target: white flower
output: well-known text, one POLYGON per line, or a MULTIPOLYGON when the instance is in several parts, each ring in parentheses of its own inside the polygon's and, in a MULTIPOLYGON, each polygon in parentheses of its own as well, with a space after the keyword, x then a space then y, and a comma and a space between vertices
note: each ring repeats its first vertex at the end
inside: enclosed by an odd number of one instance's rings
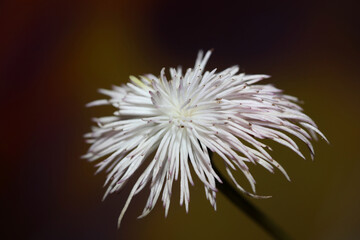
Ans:
POLYGON ((170 81, 166 77, 164 68, 159 77, 149 74, 138 78, 130 76, 131 82, 121 86, 114 86, 112 90, 101 89, 100 92, 111 98, 92 102, 86 106, 112 105, 116 108, 115 115, 94 119, 98 126, 93 128, 91 133, 86 134, 87 142, 92 144, 88 152, 84 157, 91 161, 102 159, 97 165, 99 171, 107 169, 108 175, 105 183, 108 187, 104 197, 121 189, 142 164, 147 166, 137 180, 119 217, 119 224, 132 198, 146 186, 150 187, 149 198, 141 216, 146 216, 154 207, 161 192, 166 216, 169 208, 173 181, 180 179, 180 205, 184 203, 187 212, 190 199, 189 182, 193 184, 191 168, 204 184, 206 195, 212 205, 216 210, 216 181, 222 182, 213 169, 209 156, 209 150, 218 154, 224 161, 226 171, 237 187, 243 192, 254 197, 259 196, 246 192, 234 178, 231 171, 238 169, 245 175, 252 187, 255 194, 255 181, 249 171, 247 163, 259 164, 271 172, 277 168, 289 179, 285 171, 266 151, 269 147, 258 140, 271 139, 288 147, 304 158, 297 145, 288 135, 293 135, 308 145, 312 158, 314 154, 312 145, 309 140, 316 138, 315 133, 325 138, 310 118, 304 114, 295 97, 284 95, 282 91, 269 84, 265 85, 254 84, 270 76, 264 75, 253 75, 237 74, 239 69, 236 65, 218 73, 214 70, 204 72, 205 65, 211 54, 209 50, 203 58, 203 52, 199 52, 194 68, 188 68, 184 75, 181 68, 170 68, 170 81), (155 157, 148 159, 149 155, 155 151, 155 157))

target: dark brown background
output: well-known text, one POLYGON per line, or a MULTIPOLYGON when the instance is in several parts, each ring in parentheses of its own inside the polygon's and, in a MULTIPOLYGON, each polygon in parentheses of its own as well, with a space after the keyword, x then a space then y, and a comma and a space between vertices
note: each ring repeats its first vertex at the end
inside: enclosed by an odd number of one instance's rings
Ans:
POLYGON ((199 49, 215 49, 208 67, 221 69, 238 63, 246 73, 264 73, 272 75, 270 82, 303 100, 306 113, 312 117, 330 140, 330 146, 323 141, 315 143, 316 161, 304 161, 286 149, 275 145, 273 155, 287 170, 293 182, 287 182, 279 172, 273 175, 256 166, 251 167, 257 180, 258 193, 273 195, 271 200, 251 200, 285 229, 296 239, 360 239, 360 211, 359 102, 359 43, 358 12, 353 1, 239 1, 235 3, 202 1, 198 2, 186 1, 82 1, 16 0, 0 2, 0 64, 2 124, 1 159, 2 218, 6 221, 4 236, 10 239, 253 239, 269 239, 264 232, 219 194, 218 199, 218 211, 213 211, 204 194, 202 185, 198 182, 191 189, 190 213, 186 214, 184 208, 178 206, 178 194, 174 194, 169 216, 166 220, 160 203, 146 219, 136 220, 146 201, 147 193, 141 194, 131 203, 120 230, 116 230, 116 222, 130 187, 102 202, 104 174, 93 176, 93 166, 78 158, 87 150, 81 135, 90 130, 90 117, 108 113, 107 109, 85 109, 84 104, 101 96, 95 92, 98 88, 126 82, 130 74, 158 73, 163 66, 192 66, 199 49))

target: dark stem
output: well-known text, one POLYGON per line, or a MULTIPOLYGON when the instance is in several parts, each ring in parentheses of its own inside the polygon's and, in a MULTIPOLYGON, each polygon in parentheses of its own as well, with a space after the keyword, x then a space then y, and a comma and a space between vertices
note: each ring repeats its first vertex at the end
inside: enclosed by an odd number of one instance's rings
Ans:
POLYGON ((263 213, 258 209, 248 200, 237 191, 225 178, 216 167, 212 160, 212 153, 213 152, 209 151, 209 155, 212 162, 213 168, 222 181, 222 183, 216 182, 216 187, 234 204, 261 227, 267 232, 275 239, 283 240, 287 240, 291 239, 285 232, 270 219, 263 213))

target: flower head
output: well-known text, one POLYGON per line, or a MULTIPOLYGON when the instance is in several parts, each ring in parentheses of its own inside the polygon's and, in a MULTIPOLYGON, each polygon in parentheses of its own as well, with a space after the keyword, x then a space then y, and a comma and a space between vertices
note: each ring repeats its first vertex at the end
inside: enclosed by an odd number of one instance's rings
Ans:
POLYGON ((149 197, 141 217, 146 216, 154 207, 161 193, 166 216, 169 208, 173 182, 180 179, 180 204, 184 203, 187 212, 190 198, 189 183, 193 184, 192 170, 204 184, 206 196, 216 210, 216 181, 222 182, 214 171, 208 151, 216 152, 222 159, 228 175, 242 192, 254 197, 261 197, 244 190, 232 175, 232 171, 239 170, 245 175, 255 194, 255 181, 249 171, 248 164, 259 164, 271 172, 277 167, 288 178, 284 169, 268 153, 269 147, 262 143, 261 139, 271 139, 291 149, 304 158, 297 145, 288 135, 296 137, 306 143, 313 158, 314 152, 310 141, 316 133, 325 138, 311 119, 303 113, 295 97, 286 95, 270 84, 262 85, 256 83, 270 76, 237 74, 239 69, 236 65, 218 73, 214 70, 204 71, 205 66, 211 54, 210 50, 204 55, 199 52, 194 68, 188 68, 184 74, 181 69, 170 68, 170 80, 165 75, 165 68, 162 69, 159 77, 150 74, 138 77, 130 76, 131 82, 121 86, 114 86, 112 90, 99 89, 101 93, 106 95, 110 98, 91 102, 86 106, 113 105, 116 109, 113 115, 94 119, 98 126, 94 127, 91 133, 86 134, 87 142, 91 144, 88 152, 84 157, 91 161, 102 159, 97 165, 99 171, 105 169, 108 173, 106 181, 107 188, 104 198, 109 194, 120 190, 141 166, 145 164, 145 169, 135 183, 131 191, 119 218, 119 224, 132 198, 147 186, 151 186, 149 197), (148 158, 154 152, 154 157, 148 158))

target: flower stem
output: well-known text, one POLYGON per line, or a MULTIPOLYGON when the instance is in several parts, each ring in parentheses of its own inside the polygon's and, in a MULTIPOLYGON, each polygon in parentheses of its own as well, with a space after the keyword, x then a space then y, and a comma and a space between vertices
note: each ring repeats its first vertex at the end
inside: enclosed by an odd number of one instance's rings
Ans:
MULTIPOLYGON (((222 181, 222 183, 217 182, 216 187, 234 204, 261 227, 267 232, 275 239, 283 240, 287 240, 291 239, 285 232, 270 219, 262 212, 258 209, 248 200, 237 191, 225 178, 216 167, 214 163, 212 165, 215 171, 222 181)), ((212 161, 212 153, 213 152, 209 151, 210 158, 212 161)))

